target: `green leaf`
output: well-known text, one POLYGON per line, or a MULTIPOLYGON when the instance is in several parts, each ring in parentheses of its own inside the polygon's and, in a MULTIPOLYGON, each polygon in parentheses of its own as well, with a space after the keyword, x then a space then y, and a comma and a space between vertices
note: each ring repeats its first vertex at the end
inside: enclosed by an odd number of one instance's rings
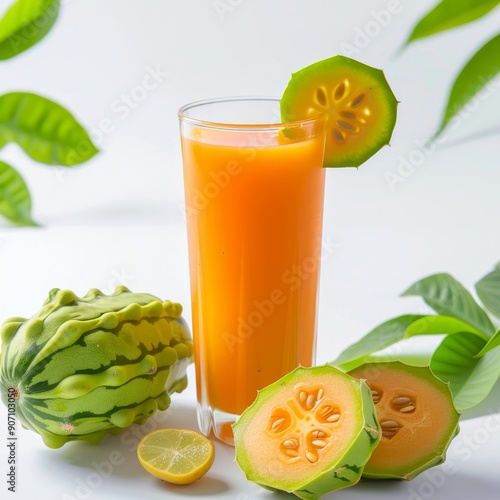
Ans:
MULTIPOLYGON (((457 113, 497 75, 500 71, 500 33, 488 42, 468 61, 459 74, 454 83, 450 94, 442 122, 434 137, 436 137, 442 132, 457 113)), ((488 90, 489 94, 485 94, 486 98, 492 92, 488 90)))
POLYGON ((427 304, 439 314, 447 316, 452 316, 461 320, 490 337, 496 331, 489 318, 482 308, 477 304, 470 293, 461 284, 448 274, 443 273, 429 276, 417 282, 402 294, 402 296, 408 296, 417 295, 422 297, 427 304))
POLYGON ((399 351, 394 353, 378 352, 367 355, 364 359, 362 363, 361 362, 349 370, 356 368, 359 365, 366 363, 377 363, 397 361, 414 366, 429 366, 432 355, 432 352, 424 351, 411 352, 399 351))
MULTIPOLYGON (((394 318, 378 326, 361 339, 344 350, 331 364, 346 370, 350 370, 357 366, 370 360, 374 354, 404 339, 418 335, 445 334, 453 334, 461 332, 469 332, 481 338, 485 343, 489 338, 483 333, 462 320, 450 316, 438 315, 423 316, 419 315, 406 315, 394 318)), ((375 355, 379 361, 381 357, 389 359, 397 359, 411 354, 398 352, 394 354, 384 352, 375 355)))
POLYGON ((35 94, 16 92, 0 96, 0 146, 10 142, 15 142, 33 159, 44 164, 70 166, 82 163, 93 157, 98 151, 85 130, 68 111, 55 102, 35 94))
POLYGON ((478 296, 484 305, 491 313, 500 318, 500 268, 497 266, 494 270, 477 282, 475 286, 478 296))
POLYGON ((417 335, 442 334, 453 334, 463 332, 467 332, 472 333, 483 339, 484 341, 488 341, 488 337, 483 333, 462 320, 450 316, 438 315, 435 316, 429 315, 415 321, 408 327, 405 334, 405 338, 417 335))
POLYGON ((500 328, 489 340, 482 350, 477 354, 477 357, 481 357, 491 350, 499 346, 500 346, 500 328))
POLYGON ((436 7, 429 12, 417 23, 409 37, 407 43, 419 39, 433 35, 441 32, 473 21, 483 16, 500 4, 500 0, 442 0, 436 7))
POLYGON ((15 224, 29 226, 36 225, 31 218, 31 210, 32 206, 30 192, 22 176, 12 167, 4 162, 0 161, 0 214, 15 224))
POLYGON ((420 315, 403 315, 387 321, 379 325, 367 334, 361 339, 343 351, 335 360, 329 363, 345 370, 349 370, 363 363, 366 356, 372 353, 388 347, 404 338, 407 328, 415 321, 424 317, 420 315))
POLYGON ((446 337, 436 350, 432 358, 430 367, 435 374, 443 380, 450 383, 450 388, 452 392, 455 405, 458 411, 462 411, 478 404, 486 397, 500 376, 500 349, 491 351, 479 359, 474 357, 485 345, 485 341, 470 333, 464 332, 446 337))
POLYGON ((0 60, 9 59, 30 48, 43 38, 51 29, 57 19, 60 8, 60 0, 17 0, 7 11, 0 21, 0 60))

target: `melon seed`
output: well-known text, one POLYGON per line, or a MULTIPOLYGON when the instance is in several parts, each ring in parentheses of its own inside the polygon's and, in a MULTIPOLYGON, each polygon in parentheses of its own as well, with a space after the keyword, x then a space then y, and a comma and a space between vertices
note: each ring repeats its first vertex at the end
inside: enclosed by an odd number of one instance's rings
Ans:
POLYGON ((338 129, 334 128, 332 131, 333 138, 339 143, 341 144, 344 143, 344 137, 340 131, 338 129))
POLYGON ((406 406, 413 402, 412 401, 409 397, 397 397, 392 401, 394 405, 401 406, 406 406))
POLYGON ((345 118, 352 119, 356 119, 356 114, 348 111, 339 111, 339 115, 345 118))
POLYGON ((322 431, 318 430, 312 432, 313 437, 318 438, 322 438, 326 437, 326 433, 322 431))
POLYGON ((412 404, 411 404, 407 406, 399 409, 400 412, 405 413, 409 413, 414 411, 416 407, 412 404))
POLYGON ((333 412, 333 407, 330 405, 325 405, 319 410, 318 415, 321 417, 325 418, 332 414, 333 412))
POLYGON ((344 130, 349 131, 354 131, 356 130, 355 126, 348 122, 341 120, 337 120, 336 123, 338 126, 344 130))
POLYGON ((381 427, 384 429, 390 429, 399 428, 399 424, 397 422, 389 420, 387 420, 382 422, 381 423, 381 427))
POLYGON ((316 403, 316 399, 312 393, 308 398, 307 401, 307 407, 310 409, 314 407, 316 403))
POLYGON ((317 462, 319 456, 315 455, 309 451, 306 451, 305 454, 306 457, 309 462, 313 463, 317 462))
POLYGON ((398 430, 393 430, 395 431, 384 431, 382 432, 382 436, 388 439, 393 437, 397 434, 398 430))
POLYGON ((323 88, 319 87, 316 92, 316 95, 318 103, 322 106, 326 106, 327 104, 327 98, 325 92, 323 88))
POLYGON ((340 418, 340 414, 336 413, 331 415, 325 420, 330 423, 334 423, 338 421, 340 418))
POLYGON ((388 420, 380 422, 383 437, 389 438, 395 436, 400 429, 400 427, 398 423, 394 421, 388 420))
POLYGON ((339 100, 344 96, 346 89, 346 87, 344 83, 341 83, 336 89, 334 94, 334 98, 337 100, 339 100))
POLYGON ((279 418, 275 420, 271 426, 271 429, 277 432, 281 429, 282 425, 285 421, 285 418, 279 418))
POLYGON ((323 448, 328 443, 324 440, 318 439, 314 440, 313 439, 312 443, 315 447, 319 448, 323 448))
POLYGON ((355 108, 359 106, 363 101, 365 97, 365 94, 361 94, 355 98, 352 102, 350 106, 351 108, 355 108))
POLYGON ((300 445, 299 444, 298 440, 294 439, 287 439, 282 443, 284 448, 291 449, 296 448, 300 445))
POLYGON ((401 396, 392 400, 392 404, 395 410, 400 412, 403 413, 409 413, 413 412, 416 408, 414 403, 410 397, 401 396))

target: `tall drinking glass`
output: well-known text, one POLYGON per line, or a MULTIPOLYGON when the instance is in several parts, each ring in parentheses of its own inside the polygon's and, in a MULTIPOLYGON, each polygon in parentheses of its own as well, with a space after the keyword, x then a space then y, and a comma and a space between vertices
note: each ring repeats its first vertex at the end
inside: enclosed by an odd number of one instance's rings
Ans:
POLYGON ((322 167, 325 138, 325 120, 324 116, 284 124, 279 122, 279 100, 268 98, 231 98, 191 103, 179 109, 183 160, 188 239, 199 424, 201 431, 207 436, 212 430, 217 438, 233 444, 231 425, 254 400, 258 391, 300 365, 309 366, 314 363, 315 351, 325 171, 322 167))

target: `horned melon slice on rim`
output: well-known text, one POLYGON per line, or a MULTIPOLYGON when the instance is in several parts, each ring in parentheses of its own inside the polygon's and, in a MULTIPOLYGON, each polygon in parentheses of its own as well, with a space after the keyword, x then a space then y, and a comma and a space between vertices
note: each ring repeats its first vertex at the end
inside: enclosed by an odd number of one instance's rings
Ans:
POLYGON ((250 480, 267 488, 286 491, 304 499, 315 499, 332 491, 353 485, 360 479, 363 468, 380 439, 380 431, 370 391, 364 381, 357 380, 331 366, 326 365, 310 368, 299 367, 284 377, 260 391, 255 401, 241 416, 233 426, 237 462, 250 480))
POLYGON ((389 144, 396 121, 398 102, 388 83, 382 70, 377 69, 347 57, 338 55, 315 63, 294 73, 281 99, 281 117, 284 122, 311 118, 323 114, 327 114, 327 125, 324 167, 357 167, 366 161, 384 146, 389 144))

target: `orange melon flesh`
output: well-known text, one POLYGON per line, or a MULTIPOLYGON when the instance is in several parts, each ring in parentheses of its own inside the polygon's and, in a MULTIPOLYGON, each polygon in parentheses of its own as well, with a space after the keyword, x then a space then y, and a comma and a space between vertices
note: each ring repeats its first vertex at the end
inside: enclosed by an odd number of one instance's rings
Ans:
POLYGON ((382 428, 382 440, 373 453, 365 468, 363 475, 367 477, 380 478, 396 478, 411 479, 424 470, 444 461, 446 449, 457 432, 459 415, 454 407, 450 390, 446 384, 435 377, 428 367, 412 367, 398 362, 366 364, 350 372, 352 376, 366 380, 372 392, 379 422, 382 428))
POLYGON ((233 427, 237 460, 249 479, 264 486, 292 492, 302 498, 312 498, 307 494, 321 494, 354 484, 360 477, 363 466, 379 439, 379 429, 377 424, 370 391, 364 383, 356 380, 330 366, 310 368, 298 368, 277 382, 259 392, 258 398, 251 407, 247 409, 233 427))
POLYGON ((358 430, 355 424, 355 415, 359 408, 359 401, 354 400, 352 388, 338 380, 333 380, 326 375, 316 377, 313 384, 300 383, 294 386, 288 387, 277 396, 263 405, 259 413, 250 424, 245 435, 245 445, 253 448, 255 464, 262 468, 262 474, 267 474, 272 471, 273 475, 282 476, 291 475, 294 481, 305 480, 314 466, 305 456, 306 452, 312 453, 323 461, 328 462, 330 457, 339 454, 349 446, 358 430), (306 405, 300 402, 300 392, 305 391, 309 394, 317 394, 320 389, 326 390, 326 394, 316 412, 308 415, 306 405), (338 422, 329 424, 319 415, 328 406, 333 406, 342 416, 338 422), (317 439, 317 430, 330 436, 331 444, 318 452, 311 442, 317 439), (299 440, 298 457, 289 457, 283 444, 288 440, 299 440), (272 429, 272 425, 282 417, 286 420, 277 432, 272 429), (267 439, 261 438, 264 433, 267 439))

